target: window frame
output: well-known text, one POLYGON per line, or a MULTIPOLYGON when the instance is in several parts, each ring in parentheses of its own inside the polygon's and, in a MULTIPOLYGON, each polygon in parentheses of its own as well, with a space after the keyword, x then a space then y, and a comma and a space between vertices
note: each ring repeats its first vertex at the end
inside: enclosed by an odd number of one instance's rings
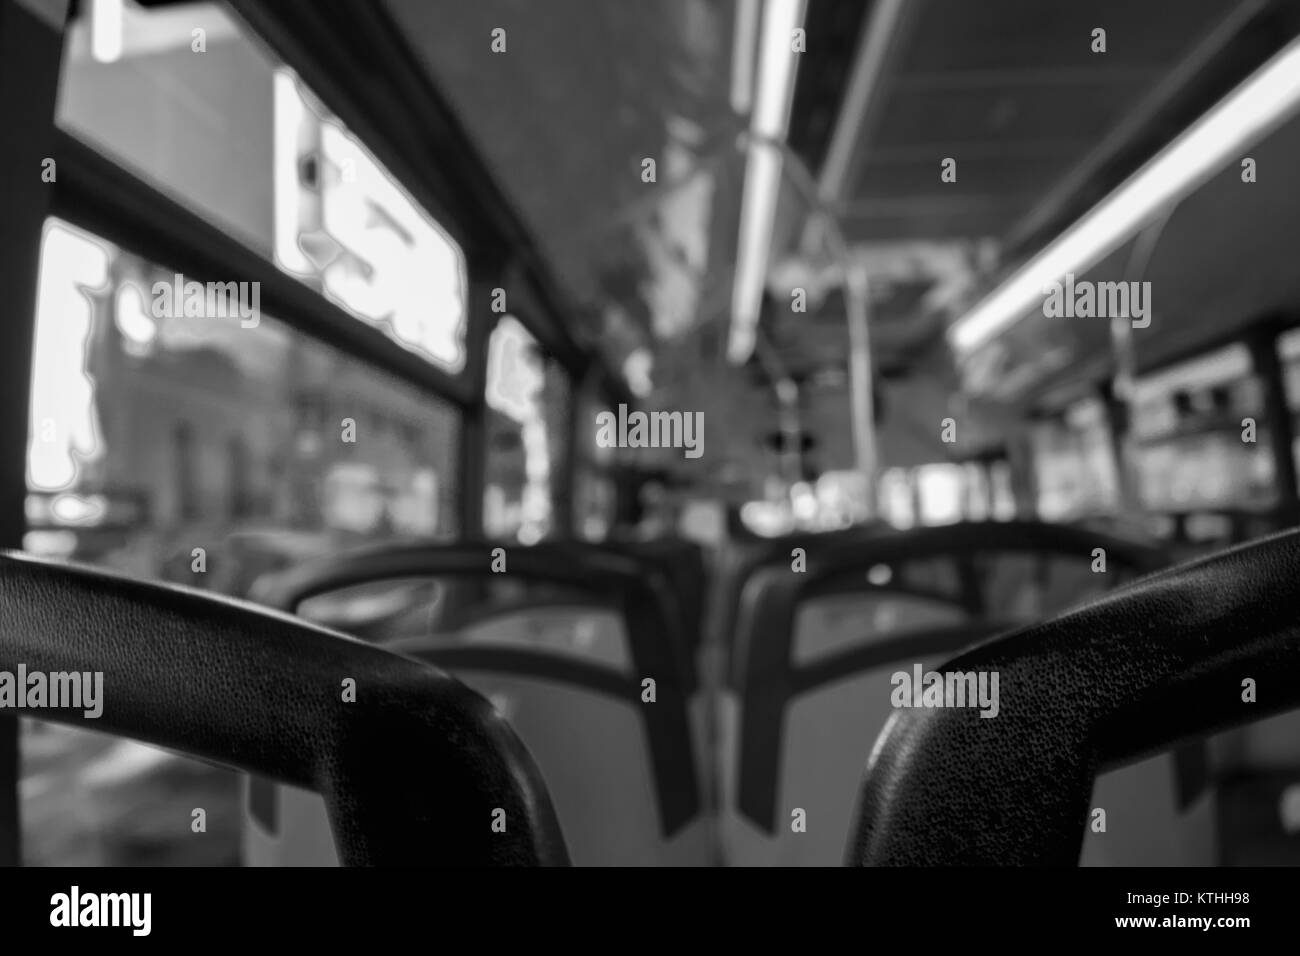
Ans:
MULTIPOLYGON (((455 505, 462 518, 459 538, 473 540, 482 526, 482 480, 485 464, 485 380, 488 337, 496 319, 491 308, 494 289, 507 288, 522 299, 511 309, 549 356, 563 365, 572 386, 601 360, 576 342, 562 318, 579 314, 565 305, 539 250, 449 106, 418 65, 400 32, 380 5, 347 1, 329 5, 292 0, 275 5, 229 0, 224 5, 271 55, 294 72, 427 214, 460 246, 468 274, 464 368, 455 374, 444 371, 312 290, 241 241, 56 124, 71 0, 0 0, 0 117, 15 147, 0 154, 0 178, 7 202, 0 277, 12 294, 12 311, 27 320, 11 323, 0 369, 6 403, 0 413, 0 447, 7 470, 0 472, 0 547, 21 548, 26 527, 26 454, 40 254, 46 221, 53 216, 126 250, 205 282, 232 273, 261 284, 263 306, 285 326, 454 406, 460 422, 455 505), (48 157, 56 161, 57 178, 46 185, 38 178, 48 157), (365 84, 342 79, 367 76, 365 84)), ((0 714, 0 867, 21 861, 19 813, 19 720, 0 714)), ((559 476, 572 476, 572 461, 558 466, 559 476)))

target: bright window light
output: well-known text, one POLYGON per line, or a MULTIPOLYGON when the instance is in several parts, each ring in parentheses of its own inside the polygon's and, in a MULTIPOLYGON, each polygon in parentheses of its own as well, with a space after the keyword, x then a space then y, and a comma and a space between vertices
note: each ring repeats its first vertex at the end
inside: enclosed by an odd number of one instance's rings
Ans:
POLYGON ((104 455, 95 400, 96 384, 85 363, 96 316, 89 293, 105 291, 109 280, 110 250, 86 234, 52 221, 44 230, 32 370, 32 384, 27 462, 29 487, 42 492, 73 488, 84 464, 98 460, 104 455))
POLYGON ((124 41, 124 17, 123 0, 92 0, 90 11, 92 56, 98 63, 115 63, 122 57, 124 41))
POLYGON ((301 187, 298 170, 299 136, 306 112, 293 75, 286 70, 275 72, 273 83, 274 125, 273 143, 274 159, 274 252, 277 266, 292 273, 307 274, 314 268, 299 246, 301 187))
POLYGON ((966 353, 976 349, 1024 316, 1049 284, 1062 280, 1066 273, 1083 271, 1110 253, 1168 204, 1194 190, 1237 154, 1243 146, 1258 140, 1291 116, 1300 104, 1300 42, 1296 40, 1181 134, 1178 138, 1020 269, 1013 276, 950 327, 949 339, 956 352, 966 353))
POLYGON ((277 265, 294 276, 320 282, 324 295, 412 351, 450 371, 459 372, 465 366, 466 268, 460 248, 389 175, 358 140, 301 88, 291 73, 281 70, 275 78, 275 251, 277 265))
POLYGON ((963 470, 960 465, 947 463, 937 463, 921 466, 917 470, 917 480, 919 485, 921 509, 921 522, 926 525, 942 525, 960 521, 962 516, 963 484, 963 470))
POLYGON ((652 394, 654 388, 652 376, 653 366, 653 355, 647 348, 636 348, 626 358, 622 367, 622 372, 629 388, 636 397, 645 398, 652 394))
POLYGON ((495 326, 489 338, 486 377, 485 399, 488 405, 521 425, 539 417, 538 396, 544 385, 544 371, 540 361, 533 352, 534 340, 520 322, 510 316, 505 316, 495 326))

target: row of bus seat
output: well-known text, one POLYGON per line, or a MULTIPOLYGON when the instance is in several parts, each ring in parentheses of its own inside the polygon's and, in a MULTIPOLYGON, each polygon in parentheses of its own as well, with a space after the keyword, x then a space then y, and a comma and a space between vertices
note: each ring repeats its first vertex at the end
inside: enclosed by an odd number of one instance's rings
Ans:
MULTIPOLYGON (((891 674, 932 669, 972 643, 1040 618, 1167 563, 1159 549, 1114 535, 1035 522, 965 524, 903 532, 877 527, 755 541, 710 557, 686 540, 595 544, 560 542, 510 548, 491 543, 385 545, 306 565, 259 582, 258 600, 446 669, 492 700, 532 752, 551 794, 573 861, 580 865, 834 865, 842 860, 864 761, 891 712, 891 674)), ((1169 752, 1099 778, 1095 801, 1124 810, 1109 817, 1125 838, 1085 841, 1084 863, 1144 862, 1162 854, 1172 862, 1204 862, 1206 825, 1178 792, 1178 752, 1169 752)), ((247 863, 306 865, 336 863, 322 800, 314 794, 254 778, 248 785, 247 863)))

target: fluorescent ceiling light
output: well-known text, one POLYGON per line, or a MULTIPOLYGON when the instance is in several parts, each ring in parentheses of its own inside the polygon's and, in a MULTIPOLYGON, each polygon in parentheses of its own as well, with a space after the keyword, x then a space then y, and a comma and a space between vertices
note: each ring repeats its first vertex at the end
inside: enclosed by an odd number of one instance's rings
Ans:
POLYGON ((797 54, 793 50, 794 31, 800 28, 803 17, 803 0, 767 0, 763 23, 762 45, 760 53, 757 97, 751 128, 758 137, 781 139, 785 137, 793 98, 797 54))
POLYGON ((1248 145, 1256 141, 1291 116, 1300 104, 1300 42, 1296 40, 1192 125, 1162 151, 949 328, 948 338, 955 351, 968 354, 1023 317, 1045 294, 1045 286, 1063 279, 1067 272, 1081 272, 1105 257, 1166 206, 1196 189, 1248 145))
POLYGON ((727 357, 734 363, 744 362, 752 352, 765 282, 777 199, 781 185, 781 149, 769 140, 782 140, 786 135, 793 96, 797 54, 793 50, 793 32, 803 24, 804 0, 767 0, 764 11, 756 102, 751 117, 752 140, 748 152, 733 296, 733 319, 727 357))

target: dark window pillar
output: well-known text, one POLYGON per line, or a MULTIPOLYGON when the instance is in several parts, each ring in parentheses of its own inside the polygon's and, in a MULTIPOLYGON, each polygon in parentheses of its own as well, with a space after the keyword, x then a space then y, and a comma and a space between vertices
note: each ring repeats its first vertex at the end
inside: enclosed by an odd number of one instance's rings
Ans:
MULTIPOLYGON (((0 155, 0 279, 5 298, 5 346, 0 351, 0 547, 21 549, 25 527, 26 467, 32 355, 41 237, 60 171, 54 149, 54 116, 68 3, 64 0, 0 0, 0 126, 6 135, 0 155), (41 175, 47 159, 55 160, 55 183, 44 182, 41 175)), ((20 824, 18 810, 18 719, 0 715, 0 866, 20 863, 20 824)), ((17 663, 7 659, 0 647, 0 667, 17 663)))
POLYGON ((1262 418, 1266 424, 1270 450, 1273 457, 1278 516, 1282 526, 1290 526, 1300 522, 1300 500, 1298 496, 1298 482, 1293 447, 1295 432, 1286 395, 1284 373, 1277 351, 1277 327, 1264 326, 1248 340, 1254 370, 1262 384, 1264 405, 1262 418))
MULTIPOLYGON (((484 534, 484 499, 486 479, 487 433, 486 379, 488 343, 499 314, 492 311, 494 289, 503 288, 499 263, 481 262, 471 255, 466 331, 466 372, 471 388, 471 400, 462 413, 458 467, 457 507, 460 515, 459 536, 470 540, 482 538, 484 534)), ((509 289, 505 289, 507 306, 509 302, 509 289)))

